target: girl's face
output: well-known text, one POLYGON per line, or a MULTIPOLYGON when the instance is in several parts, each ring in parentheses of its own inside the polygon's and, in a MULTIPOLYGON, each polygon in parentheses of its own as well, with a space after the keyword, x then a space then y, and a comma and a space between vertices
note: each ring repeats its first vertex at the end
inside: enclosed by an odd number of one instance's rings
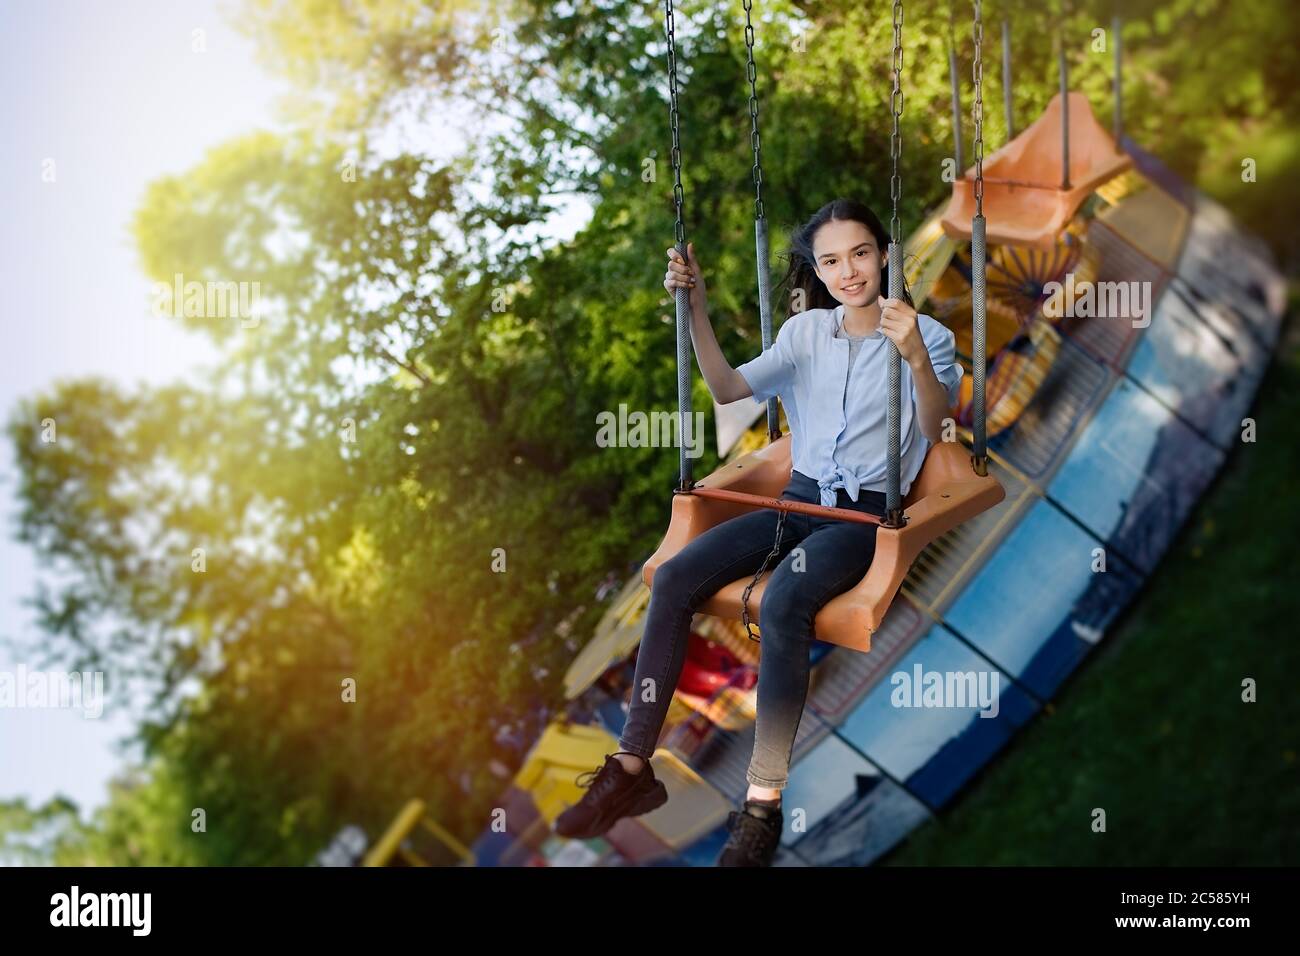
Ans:
POLYGON ((886 250, 881 249, 869 229, 862 223, 850 220, 833 220, 820 227, 814 236, 813 245, 816 274, 837 301, 857 307, 868 306, 886 292, 881 286, 886 250))

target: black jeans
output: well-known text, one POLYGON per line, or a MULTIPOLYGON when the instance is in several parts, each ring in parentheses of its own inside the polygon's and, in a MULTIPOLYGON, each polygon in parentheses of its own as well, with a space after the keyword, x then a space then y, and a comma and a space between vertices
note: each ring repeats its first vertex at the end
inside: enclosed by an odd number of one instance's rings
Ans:
MULTIPOLYGON (((780 546, 759 609, 750 604, 751 620, 757 619, 761 636, 755 743, 747 778, 752 785, 777 789, 787 786, 789 764, 809 684, 809 656, 816 614, 829 600, 856 585, 867 572, 874 555, 877 525, 843 521, 787 512, 780 546)), ((725 585, 739 578, 752 578, 775 543, 778 512, 762 508, 721 523, 702 534, 656 570, 637 662, 629 713, 619 740, 619 748, 648 759, 653 753, 684 664, 691 620, 697 607, 725 585)), ((815 480, 795 470, 780 498, 819 504, 821 494, 815 480)), ((885 493, 862 489, 856 503, 841 489, 837 491, 837 507, 884 515, 885 493)))

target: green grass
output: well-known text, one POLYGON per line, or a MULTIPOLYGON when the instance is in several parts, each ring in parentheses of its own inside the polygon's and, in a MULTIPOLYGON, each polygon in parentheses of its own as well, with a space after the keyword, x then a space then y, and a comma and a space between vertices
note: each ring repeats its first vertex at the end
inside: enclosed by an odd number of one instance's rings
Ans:
POLYGON ((1294 865, 1300 862, 1300 770, 1295 759, 1300 732, 1300 576, 1296 569, 1300 543, 1300 329, 1292 308, 1275 356, 1250 413, 1257 421, 1257 442, 1237 447, 1138 598, 1055 697, 936 820, 923 826, 883 861, 884 865, 1294 865), (1257 703, 1242 702, 1242 681, 1250 677, 1257 683, 1257 703), (1106 833, 1092 832, 1094 808, 1105 809, 1106 833))

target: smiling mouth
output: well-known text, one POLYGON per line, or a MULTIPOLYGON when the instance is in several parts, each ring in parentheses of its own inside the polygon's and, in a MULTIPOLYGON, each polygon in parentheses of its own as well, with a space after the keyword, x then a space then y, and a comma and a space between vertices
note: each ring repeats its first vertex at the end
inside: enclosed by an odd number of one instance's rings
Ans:
POLYGON ((865 286, 865 282, 860 282, 854 285, 842 287, 842 291, 850 293, 855 293, 862 290, 865 286))

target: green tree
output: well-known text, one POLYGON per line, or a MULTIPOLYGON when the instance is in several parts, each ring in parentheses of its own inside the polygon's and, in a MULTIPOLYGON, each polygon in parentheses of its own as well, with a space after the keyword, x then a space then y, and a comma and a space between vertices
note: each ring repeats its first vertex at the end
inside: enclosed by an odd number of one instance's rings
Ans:
MULTIPOLYGON (((35 598, 51 659, 106 670, 119 691, 133 680, 150 691, 138 734, 147 755, 92 823, 64 827, 60 858, 112 863, 303 863, 345 822, 378 830, 413 792, 464 839, 476 834, 504 783, 486 767, 517 758, 496 736, 562 705, 559 678, 601 611, 591 590, 611 569, 632 575, 663 533, 677 454, 661 448, 599 448, 593 439, 600 410, 671 410, 675 398, 674 333, 661 275, 674 226, 660 4, 625 2, 426 4, 393 0, 324 5, 307 0, 249 0, 243 24, 303 93, 286 133, 251 133, 210 152, 193 170, 155 182, 139 207, 134 229, 144 270, 157 281, 259 282, 258 322, 201 314, 175 319, 223 346, 225 360, 204 379, 163 388, 130 390, 97 380, 62 383, 16 407, 8 425, 21 473, 21 535, 66 582, 35 598), (589 204, 592 216, 569 238, 539 229, 567 201, 589 204), (454 106, 469 116, 464 149, 451 158, 433 158, 454 106), (57 422, 57 442, 40 440, 43 420, 57 422)), ((834 195, 853 194, 888 210, 890 22, 884 5, 787 2, 757 5, 765 210, 776 232, 793 226, 834 195)), ((1296 86, 1273 41, 1294 28, 1214 0, 1180 0, 1131 12, 1128 129, 1186 173, 1194 173, 1226 126, 1249 121, 1257 132, 1294 122, 1296 86), (1248 56, 1227 62, 1214 53, 1223 42, 1248 56)), ((678 6, 686 225, 707 269, 713 321, 734 364, 757 354, 751 138, 739 7, 691 1, 678 6)), ((907 6, 902 224, 909 229, 948 192, 941 173, 950 145, 946 5, 907 6)), ((1002 141, 996 19, 1007 12, 1017 24, 1017 117, 1032 118, 1056 90, 1053 18, 1031 3, 989 4, 985 37, 987 153, 1002 141)), ((1088 7, 1063 21, 1075 83, 1106 111, 1110 60, 1090 52, 1085 38, 1110 12, 1088 7)), ((12 810, 14 840, 65 814, 12 810)), ((956 38, 969 76, 969 27, 960 8, 956 38)), ((697 379, 696 408, 710 407, 697 379)))

